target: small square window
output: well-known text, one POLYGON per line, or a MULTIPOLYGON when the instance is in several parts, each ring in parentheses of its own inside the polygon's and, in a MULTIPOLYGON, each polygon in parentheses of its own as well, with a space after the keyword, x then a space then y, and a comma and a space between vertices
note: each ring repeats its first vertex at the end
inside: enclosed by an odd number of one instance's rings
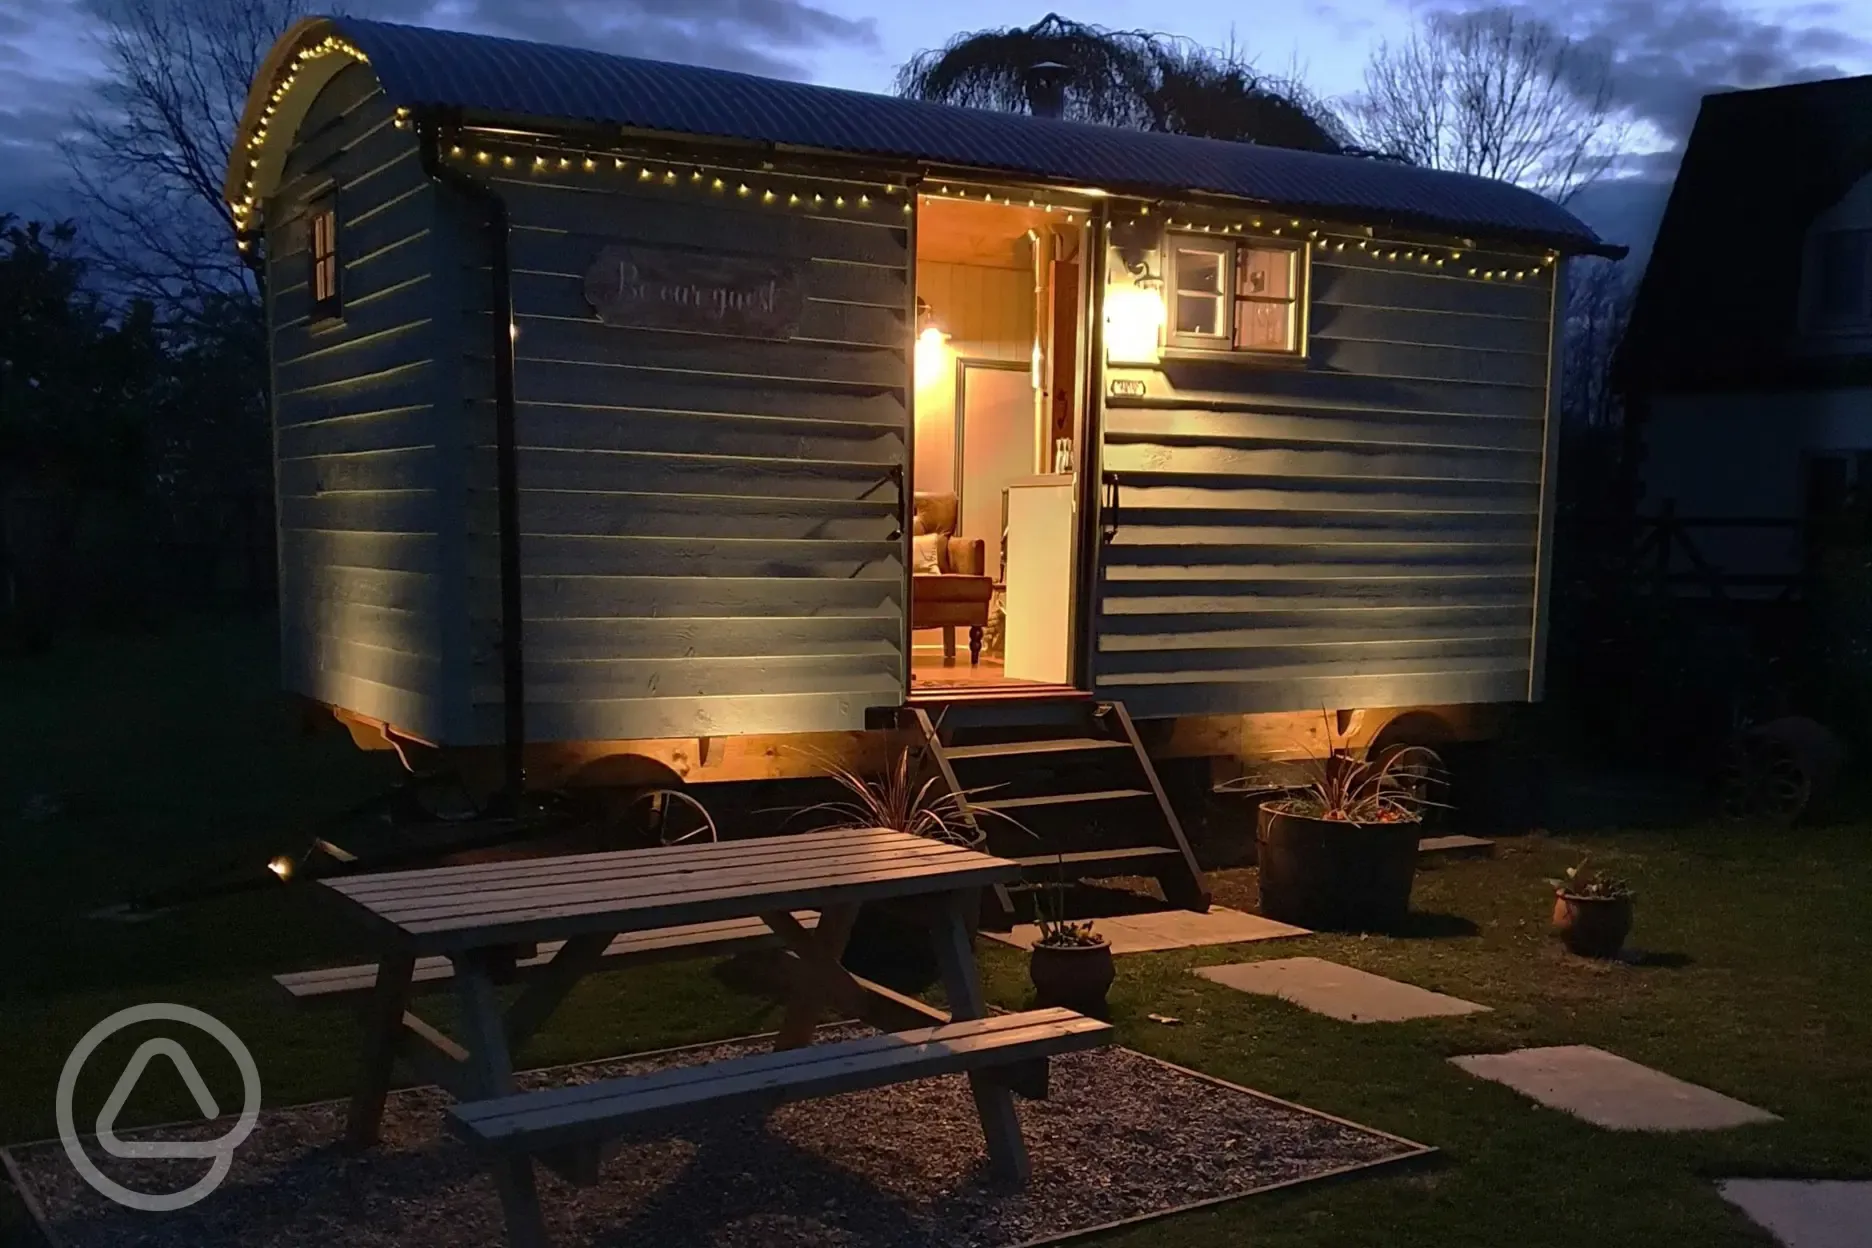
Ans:
POLYGON ((1214 241, 1173 235, 1170 250, 1171 290, 1171 345, 1188 349, 1279 355, 1303 355, 1304 248, 1271 240, 1214 241))
POLYGON ((311 296, 311 318, 315 321, 339 318, 342 313, 337 231, 338 227, 335 204, 328 200, 313 207, 308 214, 309 289, 311 296))

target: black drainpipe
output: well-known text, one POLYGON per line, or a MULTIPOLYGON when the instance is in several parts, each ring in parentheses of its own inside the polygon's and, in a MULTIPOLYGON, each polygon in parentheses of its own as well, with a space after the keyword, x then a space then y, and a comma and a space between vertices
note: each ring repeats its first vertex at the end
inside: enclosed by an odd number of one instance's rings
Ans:
POLYGON ((515 399, 515 360, 509 254, 509 217, 504 199, 492 188, 441 162, 439 140, 440 122, 428 117, 418 122, 421 163, 428 177, 440 186, 452 188, 484 208, 490 256, 496 429, 496 454, 503 711, 503 814, 518 815, 525 783, 524 758, 526 739, 524 674, 522 640, 523 612, 520 566, 515 399))

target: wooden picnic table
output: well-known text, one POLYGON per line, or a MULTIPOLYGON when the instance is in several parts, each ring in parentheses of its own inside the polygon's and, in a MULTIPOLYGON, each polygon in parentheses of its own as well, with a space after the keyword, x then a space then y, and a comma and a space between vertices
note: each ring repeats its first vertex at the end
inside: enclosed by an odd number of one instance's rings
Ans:
MULTIPOLYGON (((514 1094, 513 1053, 541 1025, 579 978, 600 967, 617 940, 717 929, 757 918, 791 953, 776 1051, 805 1047, 828 1005, 852 1012, 890 1033, 913 1026, 925 1056, 906 1066, 904 1055, 855 1056, 844 1065, 872 1070, 853 1084, 849 1069, 830 1082, 789 1074, 799 1097, 951 1070, 968 1070, 990 1157, 1000 1171, 1024 1179, 1028 1165, 1009 1088, 1022 1082, 1016 1070, 989 1070, 993 1055, 961 1060, 963 1044, 990 1044, 977 1035, 953 1039, 941 1026, 1000 1027, 988 1013, 973 957, 969 922, 983 888, 1017 879, 1019 865, 966 848, 887 829, 847 829, 777 837, 384 873, 328 880, 326 885, 376 936, 382 957, 367 988, 362 1063, 346 1129, 353 1145, 366 1146, 376 1140, 394 1061, 400 1053, 459 1100, 470 1131, 524 1133, 514 1118, 545 1093, 514 1094), (949 1015, 850 975, 840 963, 858 910, 863 903, 921 898, 950 1007, 949 1015), (461 1044, 409 1013, 412 983, 448 974, 437 958, 448 959, 459 1009, 461 1044), (496 987, 522 962, 533 969, 528 984, 507 1009, 501 1010, 496 987), (476 1103, 494 1106, 501 1122, 477 1125, 476 1103), (939 1067, 931 1037, 948 1056, 939 1067), (879 1074, 891 1060, 904 1069, 879 1074)), ((544 1243, 529 1153, 499 1153, 491 1164, 515 1245, 544 1243)), ((596 1147, 580 1155, 540 1153, 576 1181, 595 1181, 596 1147)), ((1085 1028, 1044 1020, 1064 1037, 1051 1051, 1090 1046, 1097 1023, 1067 1015, 1085 1028)), ((549 1125, 569 1139, 563 1110, 549 1125)), ((771 1072, 757 1080, 773 1101, 771 1072)))

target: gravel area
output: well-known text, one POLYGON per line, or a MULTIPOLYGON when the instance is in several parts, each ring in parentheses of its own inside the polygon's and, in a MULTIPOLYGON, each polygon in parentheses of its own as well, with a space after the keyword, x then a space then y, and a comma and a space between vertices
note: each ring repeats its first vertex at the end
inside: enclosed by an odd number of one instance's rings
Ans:
MULTIPOLYGON (((1421 1152, 1413 1145, 1189 1074, 1127 1050, 1117 1048, 1054 1059, 1050 1099, 1018 1102, 1034 1175, 1024 1190, 1005 1187, 991 1179, 967 1082, 957 1076, 792 1105, 765 1116, 722 1119, 672 1137, 631 1141, 607 1162, 597 1187, 573 1189, 541 1170, 541 1201, 557 1246, 603 1248, 1005 1248, 1421 1152)), ((393 1094, 381 1146, 363 1158, 341 1153, 342 1102, 265 1112, 221 1188, 191 1209, 156 1215, 119 1209, 83 1183, 56 1142, 13 1150, 65 1248, 378 1248, 498 1248, 505 1241, 492 1185, 439 1122, 447 1098, 431 1088, 393 1094)), ((523 1075, 527 1084, 576 1083, 745 1052, 758 1046, 746 1041, 523 1075)), ((109 1159, 88 1142, 102 1171, 143 1192, 177 1192, 200 1176, 203 1162, 109 1159)), ((220 1128, 198 1124, 125 1136, 214 1138, 220 1128)))

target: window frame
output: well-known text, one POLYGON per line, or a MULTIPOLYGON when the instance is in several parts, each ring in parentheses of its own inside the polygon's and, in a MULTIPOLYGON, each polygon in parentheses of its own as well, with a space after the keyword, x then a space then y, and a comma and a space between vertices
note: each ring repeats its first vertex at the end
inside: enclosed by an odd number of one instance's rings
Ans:
POLYGON ((1206 233, 1175 230, 1166 232, 1164 243, 1165 346, 1167 354, 1245 361, 1301 361, 1307 357, 1311 246, 1305 240, 1259 235, 1206 233), (1180 254, 1187 251, 1219 256, 1223 289, 1217 294, 1223 314, 1217 334, 1190 333, 1178 330, 1179 300, 1181 296, 1180 254), (1249 302, 1289 306, 1292 310, 1292 345, 1285 348, 1235 346, 1239 305, 1249 302), (1285 252, 1292 257, 1292 293, 1288 296, 1245 295, 1237 289, 1242 253, 1255 250, 1285 252))
POLYGON ((341 253, 341 230, 336 195, 327 195, 311 202, 306 209, 307 289, 310 306, 309 320, 314 325, 343 320, 343 287, 341 253), (329 289, 321 292, 327 272, 329 276, 329 289), (321 249, 328 239, 329 249, 321 249))
POLYGON ((1821 335, 1862 336, 1872 332, 1872 225, 1843 225, 1814 231, 1807 258, 1805 304, 1809 331, 1821 335), (1861 240, 1860 272, 1857 291, 1858 309, 1852 314, 1828 311, 1824 304, 1827 252, 1830 239, 1837 236, 1859 236, 1861 240))

